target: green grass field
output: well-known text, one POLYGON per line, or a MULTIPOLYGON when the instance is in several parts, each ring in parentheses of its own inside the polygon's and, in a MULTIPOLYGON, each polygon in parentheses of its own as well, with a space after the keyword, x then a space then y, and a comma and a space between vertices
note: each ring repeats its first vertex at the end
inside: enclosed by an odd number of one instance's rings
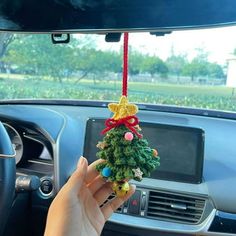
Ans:
MULTIPOLYGON (((66 99, 97 100, 118 100, 121 93, 121 83, 112 81, 101 81, 95 85, 92 80, 82 80, 76 84, 71 79, 62 83, 57 82, 44 78, 43 80, 27 77, 29 79, 23 79, 22 76, 12 76, 0 75, 0 99, 18 99, 27 98, 66 99)), ((234 111, 236 111, 236 95, 232 97, 232 89, 221 86, 211 86, 179 85, 152 83, 130 82, 129 85, 129 100, 135 102, 157 104, 164 104, 211 109, 234 111)))

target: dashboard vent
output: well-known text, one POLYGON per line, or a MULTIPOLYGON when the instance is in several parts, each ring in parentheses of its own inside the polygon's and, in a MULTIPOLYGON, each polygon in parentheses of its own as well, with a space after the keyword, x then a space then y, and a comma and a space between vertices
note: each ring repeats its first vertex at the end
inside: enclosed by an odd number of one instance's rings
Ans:
POLYGON ((205 200, 201 198, 184 195, 172 193, 168 193, 155 191, 150 191, 149 196, 148 208, 147 212, 147 216, 155 219, 172 221, 182 223, 195 224, 199 223, 203 213, 205 205, 205 200))

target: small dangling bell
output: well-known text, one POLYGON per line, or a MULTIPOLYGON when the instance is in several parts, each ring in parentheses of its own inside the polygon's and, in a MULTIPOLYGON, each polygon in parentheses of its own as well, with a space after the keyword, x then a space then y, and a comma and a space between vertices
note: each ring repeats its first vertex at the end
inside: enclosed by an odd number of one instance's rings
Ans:
POLYGON ((113 190, 117 197, 124 197, 128 192, 130 188, 129 183, 126 181, 121 181, 117 182, 113 182, 112 187, 113 190))

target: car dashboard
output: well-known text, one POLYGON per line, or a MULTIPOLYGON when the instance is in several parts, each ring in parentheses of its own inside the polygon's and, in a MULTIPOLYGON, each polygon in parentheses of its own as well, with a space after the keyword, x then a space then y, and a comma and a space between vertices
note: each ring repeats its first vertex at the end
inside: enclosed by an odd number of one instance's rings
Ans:
MULTIPOLYGON (((111 216, 104 229, 103 235, 215 235, 236 235, 236 191, 234 187, 236 180, 236 152, 234 143, 236 139, 236 120, 232 118, 213 117, 206 112, 201 114, 189 113, 187 108, 177 113, 173 107, 168 110, 145 106, 140 104, 138 116, 141 122, 146 122, 152 124, 159 124, 199 128, 203 130, 205 139, 204 148, 203 177, 201 183, 188 183, 155 178, 146 178, 141 182, 134 182, 137 186, 135 194, 111 216)), ((5 125, 17 154, 17 177, 36 176, 40 181, 40 187, 34 191, 28 191, 22 188, 17 191, 8 226, 6 230, 6 235, 14 235, 24 229, 26 222, 30 222, 31 227, 29 235, 43 235, 47 211, 53 198, 64 184, 75 169, 79 157, 84 154, 87 122, 90 118, 105 119, 112 116, 107 108, 107 103, 99 102, 70 102, 62 104, 56 100, 54 104, 32 103, 7 103, 0 105, 0 119, 5 125), (12 223, 16 224, 14 228, 10 227, 12 223), (20 213, 16 216, 17 209, 20 213)))

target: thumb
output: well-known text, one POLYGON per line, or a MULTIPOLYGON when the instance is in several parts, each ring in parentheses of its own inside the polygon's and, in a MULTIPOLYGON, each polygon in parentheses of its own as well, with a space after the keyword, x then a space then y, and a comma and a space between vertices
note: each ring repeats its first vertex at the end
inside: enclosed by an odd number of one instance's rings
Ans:
POLYGON ((72 189, 78 192, 82 186, 85 180, 87 172, 88 164, 87 159, 81 156, 77 165, 77 169, 76 170, 72 175, 68 181, 68 183, 72 189))

